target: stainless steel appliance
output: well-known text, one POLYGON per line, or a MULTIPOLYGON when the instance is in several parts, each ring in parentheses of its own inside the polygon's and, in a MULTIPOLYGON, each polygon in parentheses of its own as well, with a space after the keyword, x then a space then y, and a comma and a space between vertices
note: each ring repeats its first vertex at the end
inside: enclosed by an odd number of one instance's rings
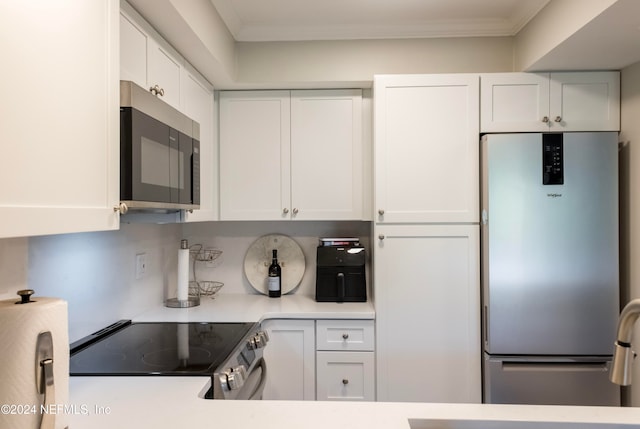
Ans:
POLYGON ((134 322, 123 320, 71 344, 70 376, 211 376, 211 387, 204 397, 208 399, 261 399, 267 376, 263 352, 269 337, 258 323, 204 323, 134 322))
POLYGON ((120 194, 121 202, 131 209, 163 210, 198 209, 200 202, 200 179, 199 124, 190 119, 149 92, 129 81, 120 81, 120 157, 121 163, 120 194))
POLYGON ((486 134, 482 139, 482 281, 483 285, 484 401, 490 403, 564 404, 579 405, 620 405, 620 389, 607 380, 619 308, 618 229, 618 149, 617 133, 486 134))

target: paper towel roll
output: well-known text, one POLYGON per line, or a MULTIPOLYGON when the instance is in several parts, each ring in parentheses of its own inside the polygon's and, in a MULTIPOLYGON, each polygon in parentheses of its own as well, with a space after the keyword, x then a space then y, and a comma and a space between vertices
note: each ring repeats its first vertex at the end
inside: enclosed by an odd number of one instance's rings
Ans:
POLYGON ((55 418, 55 429, 62 429, 68 426, 70 408, 68 403, 69 393, 69 351, 67 302, 56 298, 33 297, 33 301, 26 304, 16 304, 17 299, 0 301, 0 406, 4 407, 0 415, 0 428, 35 429, 40 427, 41 415, 41 399, 36 383, 36 376, 40 368, 36 368, 36 346, 38 335, 42 332, 51 331, 53 343, 53 365, 55 396, 54 406, 48 416, 55 418))
POLYGON ((189 270, 189 250, 185 240, 182 240, 181 247, 178 252, 178 260, 177 297, 178 301, 184 301, 188 300, 189 270))

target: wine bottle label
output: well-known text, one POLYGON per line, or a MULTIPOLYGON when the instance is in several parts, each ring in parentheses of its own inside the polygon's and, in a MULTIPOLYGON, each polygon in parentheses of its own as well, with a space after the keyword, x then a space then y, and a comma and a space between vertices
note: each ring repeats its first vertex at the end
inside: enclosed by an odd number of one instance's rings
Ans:
POLYGON ((280 289, 280 277, 268 277, 268 290, 271 291, 279 291, 280 289))

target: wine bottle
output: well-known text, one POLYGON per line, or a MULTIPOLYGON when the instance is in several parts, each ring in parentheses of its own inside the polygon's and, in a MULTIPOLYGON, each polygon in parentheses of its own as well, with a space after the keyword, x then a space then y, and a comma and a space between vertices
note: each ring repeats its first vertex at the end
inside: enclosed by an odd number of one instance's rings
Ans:
POLYGON ((281 297, 281 268, 277 260, 277 249, 273 249, 272 263, 269 267, 268 274, 268 289, 269 297, 281 297))

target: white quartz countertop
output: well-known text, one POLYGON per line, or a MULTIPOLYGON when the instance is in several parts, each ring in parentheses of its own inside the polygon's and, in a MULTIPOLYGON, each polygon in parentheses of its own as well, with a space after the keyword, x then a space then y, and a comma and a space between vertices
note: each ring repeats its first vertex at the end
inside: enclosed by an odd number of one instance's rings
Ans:
POLYGON ((279 298, 270 298, 264 295, 236 294, 219 294, 213 300, 209 297, 201 297, 201 305, 190 308, 169 308, 161 305, 156 308, 134 317, 133 321, 194 322, 258 322, 266 319, 281 318, 312 319, 374 319, 375 314, 372 302, 356 303, 328 303, 316 302, 313 296, 295 294, 291 295, 285 295, 279 298))
POLYGON ((392 429, 410 429, 409 419, 424 419, 420 428, 429 429, 563 429, 636 428, 640 426, 640 408, 501 405, 475 404, 389 403, 378 402, 252 401, 224 401, 208 400, 198 397, 207 383, 207 377, 70 377, 70 429, 86 428, 97 429, 130 428, 142 429, 209 428, 240 429, 337 429, 341 428, 392 429))
MULTIPOLYGON (((159 429, 189 428, 270 429, 360 428, 375 429, 575 429, 581 428, 604 429, 640 427, 640 408, 543 406, 361 402, 283 401, 224 401, 202 399, 210 381, 209 377, 70 377, 70 406, 63 411, 69 414, 70 428, 110 429, 114 428, 159 429), (408 419, 416 419, 411 426, 408 419)), ((187 309, 177 309, 161 306, 134 317, 134 321, 217 322, 255 322, 273 318, 340 319, 373 319, 375 314, 371 303, 316 303, 313 297, 301 295, 287 295, 275 300, 262 295, 221 294, 214 299, 204 297, 200 306, 187 309)))

